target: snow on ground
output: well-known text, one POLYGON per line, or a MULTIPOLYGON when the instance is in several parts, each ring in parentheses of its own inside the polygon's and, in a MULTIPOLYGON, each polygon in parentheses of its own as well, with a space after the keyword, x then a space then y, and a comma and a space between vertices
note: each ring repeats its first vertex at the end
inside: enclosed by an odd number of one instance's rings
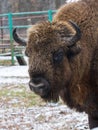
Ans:
MULTIPOLYGON (((39 106, 25 107, 25 106, 23 107, 17 108, 10 106, 10 108, 8 103, 7 105, 4 101, 0 103, 0 130, 40 130, 80 130, 89 130, 88 127, 87 115, 84 113, 81 114, 69 109, 66 105, 62 104, 45 104, 44 106, 40 106, 40 103, 39 106)), ((28 75, 28 67, 26 66, 7 66, 9 67, 4 66, 0 66, 0 84, 3 84, 4 87, 7 87, 8 84, 27 84, 29 80, 28 75)), ((16 99, 11 100, 11 104, 20 102, 16 99)), ((1 92, 2 90, 2 89, 0 90, 1 92)), ((2 100, 1 98, 0 100, 2 100)))
POLYGON ((1 109, 0 107, 0 130, 34 130, 88 130, 88 128, 86 116, 85 114, 81 114, 74 112, 64 105, 57 105, 59 106, 54 105, 52 106, 47 105, 42 107, 37 106, 29 108, 19 108, 1 109))
POLYGON ((7 83, 8 84, 12 83, 16 84, 27 83, 29 82, 28 70, 28 66, 7 66, 9 67, 4 66, 0 66, 0 83, 3 84, 7 83))

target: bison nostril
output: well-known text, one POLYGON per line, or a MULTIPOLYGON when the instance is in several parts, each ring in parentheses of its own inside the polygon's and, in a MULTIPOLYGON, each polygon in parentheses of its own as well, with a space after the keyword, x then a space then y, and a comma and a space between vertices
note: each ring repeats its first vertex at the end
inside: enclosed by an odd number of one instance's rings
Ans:
POLYGON ((37 94, 41 95, 42 96, 47 87, 47 85, 46 87, 44 83, 35 84, 32 82, 30 82, 29 85, 31 90, 35 92, 37 94))
POLYGON ((41 96, 45 96, 50 90, 50 86, 48 82, 48 81, 43 78, 33 78, 29 83, 30 89, 35 92, 35 93, 40 95, 41 96))
POLYGON ((42 83, 36 84, 32 82, 29 82, 29 85, 32 89, 32 87, 35 88, 43 88, 44 86, 44 84, 42 83))

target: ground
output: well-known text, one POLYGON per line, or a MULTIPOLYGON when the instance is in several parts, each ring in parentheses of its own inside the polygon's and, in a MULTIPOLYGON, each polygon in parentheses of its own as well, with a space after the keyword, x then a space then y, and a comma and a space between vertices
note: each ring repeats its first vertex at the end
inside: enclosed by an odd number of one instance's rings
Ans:
POLYGON ((29 79, 28 72, 28 67, 26 66, 20 66, 16 65, 18 66, 0 66, 0 130, 46 130, 89 130, 88 128, 88 124, 87 115, 84 113, 80 113, 74 111, 76 110, 71 110, 64 104, 63 104, 61 100, 59 103, 46 103, 42 101, 39 96, 36 95, 32 92, 30 90, 28 86, 29 79))

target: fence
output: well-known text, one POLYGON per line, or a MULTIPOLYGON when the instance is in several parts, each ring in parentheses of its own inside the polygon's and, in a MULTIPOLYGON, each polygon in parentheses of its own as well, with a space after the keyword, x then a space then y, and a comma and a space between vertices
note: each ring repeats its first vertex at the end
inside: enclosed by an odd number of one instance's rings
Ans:
MULTIPOLYGON (((0 29, 1 33, 0 31, 0 49, 6 49, 4 48, 10 49, 11 53, 11 62, 13 66, 15 62, 14 58, 17 54, 15 52, 15 43, 14 43, 12 34, 13 28, 17 27, 17 28, 21 29, 25 29, 31 26, 31 24, 33 24, 37 21, 39 20, 48 19, 51 23, 53 15, 56 11, 54 10, 49 10, 47 11, 28 12, 14 13, 3 14, 0 14, 0 25, 1 23, 0 29), (8 44, 3 44, 5 43, 10 43, 8 44), (20 24, 21 22, 21 26, 20 24), (22 21, 19 21, 20 20, 22 21), (6 46, 3 46, 4 45, 6 46)), ((23 32, 22 30, 20 34, 23 35, 24 30, 23 32)), ((0 54, 1 57, 3 54, 0 54)), ((1 52, 3 53, 3 51, 1 52)))

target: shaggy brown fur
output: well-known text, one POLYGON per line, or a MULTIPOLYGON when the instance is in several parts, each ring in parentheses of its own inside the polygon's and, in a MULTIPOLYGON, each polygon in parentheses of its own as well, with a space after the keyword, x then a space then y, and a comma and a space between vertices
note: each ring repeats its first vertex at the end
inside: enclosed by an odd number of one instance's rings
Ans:
MULTIPOLYGON (((44 77, 49 83, 50 87, 50 91, 43 98, 46 100, 58 100, 59 96, 61 96, 61 97, 66 104, 71 108, 76 108, 76 110, 80 111, 84 111, 90 115, 90 117, 97 117, 98 119, 98 2, 95 0, 82 0, 82 1, 70 3, 63 6, 62 6, 54 16, 53 21, 52 23, 46 21, 32 26, 28 31, 28 41, 26 49, 26 53, 29 57, 29 67, 30 81, 35 75, 39 75, 44 77), (74 45, 68 48, 68 44, 73 36, 74 36, 76 32, 72 25, 68 22, 70 20, 74 21, 78 26, 79 26, 82 33, 82 36, 80 40, 74 45), (63 55, 61 62, 57 64, 53 62, 53 56, 58 54, 59 50, 61 53, 59 54, 63 55), (81 50, 80 52, 80 48, 81 46, 81 50)), ((96 125, 90 125, 91 128, 96 127, 96 125)))
MULTIPOLYGON (((71 19, 77 23, 81 29, 82 33, 82 37, 79 44, 81 45, 82 50, 78 58, 79 59, 74 58, 71 64, 72 69, 74 74, 73 81, 71 84, 70 89, 70 96, 73 103, 73 105, 69 103, 71 102, 72 101, 68 101, 68 105, 69 104, 73 107, 74 106, 76 107, 77 105, 81 107, 87 111, 87 113, 92 113, 92 111, 98 110, 98 105, 97 107, 98 102, 96 102, 93 101, 97 99, 97 96, 98 94, 94 94, 98 92, 97 86, 98 88, 98 58, 97 60, 98 54, 98 12, 98 2, 96 2, 93 0, 85 0, 77 2, 76 2, 65 5, 61 7, 54 17, 54 19, 53 20, 58 22, 61 21, 67 21, 71 19), (92 95, 97 95, 95 96, 92 95), (93 69, 94 67, 94 71, 93 69), (96 69, 96 73, 95 71, 96 69), (91 102, 90 100, 91 98, 91 102), (94 78, 95 77, 97 78, 94 78), (96 99, 93 99, 94 98, 96 99)), ((64 96, 64 91, 63 93, 63 100, 67 101, 66 100, 64 96)))
MULTIPOLYGON (((66 97, 67 99, 67 103, 70 107, 74 107, 81 111, 84 110, 88 113, 92 114, 93 111, 97 111, 98 109, 97 103, 92 102, 96 99, 94 99, 98 94, 96 96, 92 96, 98 91, 97 87, 98 85, 97 81, 98 73, 98 63, 97 56, 98 54, 95 54, 95 50, 96 48, 96 53, 98 53, 97 47, 98 49, 98 34, 98 30, 97 11, 95 11, 95 4, 93 8, 93 6, 89 4, 93 1, 87 0, 88 2, 87 3, 83 1, 75 2, 62 6, 58 11, 54 17, 52 23, 46 22, 40 23, 33 26, 29 29, 28 33, 29 41, 26 49, 26 53, 30 56, 29 60, 30 66, 29 70, 31 78, 32 78, 32 73, 40 72, 45 73, 45 77, 50 81, 52 85, 54 90, 52 91, 58 91, 62 88, 61 96, 66 103, 66 97), (66 44, 67 40, 66 41, 62 43, 61 40, 62 40, 60 36, 61 31, 65 36, 74 33, 74 31, 72 27, 65 21, 67 21, 71 20, 78 24, 80 28, 82 33, 82 37, 78 44, 80 44, 82 49, 81 53, 76 57, 73 57, 70 61, 65 56, 65 58, 62 64, 56 68, 55 67, 51 62, 52 58, 52 52, 56 51, 60 48, 66 47, 65 48, 66 52, 67 50, 66 44), (64 81, 69 81, 71 85, 67 86, 68 90, 65 88, 67 87, 62 85, 64 81), (97 78, 92 78, 95 76, 97 78), (94 86, 92 86, 93 84, 94 82, 94 86), (94 70, 93 68, 94 65, 94 70), (68 94, 68 99, 67 97, 68 94)), ((98 4, 96 1, 96 8, 98 4)), ((56 98, 58 97, 53 97, 56 98)))

